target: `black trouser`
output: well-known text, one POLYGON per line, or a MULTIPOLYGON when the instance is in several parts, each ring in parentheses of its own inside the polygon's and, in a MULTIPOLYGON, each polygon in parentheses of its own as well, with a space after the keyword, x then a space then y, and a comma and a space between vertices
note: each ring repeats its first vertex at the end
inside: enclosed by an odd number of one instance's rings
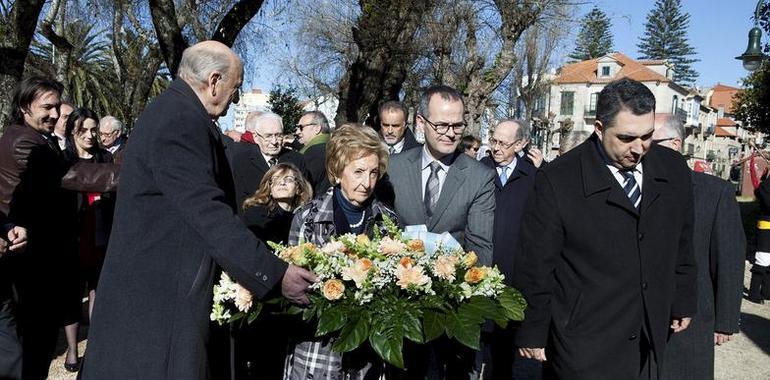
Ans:
MULTIPOLYGON (((13 305, 13 301, 10 294, 4 296, 0 296, 0 379, 20 379, 22 368, 22 348, 17 329, 17 325, 14 313, 13 305)), ((9 289, 6 293, 10 293, 9 289)))

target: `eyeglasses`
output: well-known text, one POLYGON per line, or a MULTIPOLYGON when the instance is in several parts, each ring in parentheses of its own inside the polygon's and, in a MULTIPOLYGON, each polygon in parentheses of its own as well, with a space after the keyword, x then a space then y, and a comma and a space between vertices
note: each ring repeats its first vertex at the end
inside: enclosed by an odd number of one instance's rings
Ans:
POLYGON ((659 144, 668 141, 676 139, 676 137, 671 137, 669 138, 658 139, 654 139, 651 141, 655 144, 659 144))
POLYGON ((295 129, 301 130, 307 126, 318 125, 317 123, 310 123, 306 124, 297 124, 295 125, 295 129))
POLYGON ((255 132, 254 134, 260 138, 261 138, 266 141, 281 141, 283 137, 282 133, 277 133, 265 135, 261 135, 261 134, 255 132))
POLYGON ((114 131, 106 132, 99 132, 99 136, 103 138, 109 137, 116 133, 118 131, 116 130, 112 130, 114 131))
POLYGON ((489 147, 493 147, 497 145, 504 149, 509 149, 514 145, 520 140, 516 140, 512 142, 508 143, 498 140, 494 138, 489 138, 489 147))
POLYGON ((296 184, 297 180, 295 177, 291 176, 283 176, 285 177, 275 178, 271 178, 271 186, 277 185, 280 184, 289 185, 296 184))
POLYGON ((463 132, 466 127, 466 123, 464 122, 452 124, 446 123, 434 123, 429 120, 423 115, 419 115, 425 122, 429 124, 434 131, 440 135, 444 135, 448 132, 450 128, 453 130, 454 134, 459 135, 463 132))

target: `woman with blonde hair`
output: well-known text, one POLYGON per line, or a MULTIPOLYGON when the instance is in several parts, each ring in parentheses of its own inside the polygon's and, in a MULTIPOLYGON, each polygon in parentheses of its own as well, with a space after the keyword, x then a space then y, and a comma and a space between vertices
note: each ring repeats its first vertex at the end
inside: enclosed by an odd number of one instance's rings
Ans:
POLYGON ((294 210, 310 201, 313 195, 312 188, 296 166, 289 163, 278 163, 269 169, 264 175, 256 192, 250 197, 244 200, 242 207, 244 212, 242 218, 251 231, 259 238, 266 242, 271 241, 278 243, 287 243, 289 232, 294 210))
MULTIPOLYGON (((387 170, 389 156, 387 148, 373 129, 354 124, 346 124, 334 131, 326 147, 326 172, 332 187, 298 210, 292 222, 289 237, 289 244, 295 245, 302 241, 320 246, 330 241, 332 236, 348 233, 372 235, 375 230, 383 231, 382 222, 385 216, 398 223, 396 214, 377 199, 374 193, 375 186, 387 170)), ((343 355, 331 350, 333 342, 330 338, 314 338, 312 331, 296 332, 290 346, 284 372, 284 379, 353 379, 376 378, 382 369, 382 365, 374 365, 369 353, 347 353, 343 355)))

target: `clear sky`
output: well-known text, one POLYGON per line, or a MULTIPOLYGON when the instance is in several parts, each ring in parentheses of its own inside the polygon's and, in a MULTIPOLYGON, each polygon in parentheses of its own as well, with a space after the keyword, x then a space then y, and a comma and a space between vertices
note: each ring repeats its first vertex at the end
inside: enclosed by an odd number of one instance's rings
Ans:
MULTIPOLYGON (((748 33, 753 25, 752 17, 757 3, 757 0, 682 0, 683 11, 690 14, 690 21, 688 35, 690 43, 697 52, 696 58, 701 61, 695 63, 693 68, 701 74, 696 85, 709 87, 719 82, 726 85, 740 86, 740 79, 747 75, 740 61, 733 59, 745 51, 748 40, 748 33)), ((633 58, 639 58, 637 45, 639 38, 643 33, 647 15, 654 5, 654 0, 597 0, 582 6, 579 18, 590 10, 595 3, 612 19, 615 49, 633 58)), ((763 42, 767 44, 769 36, 763 35, 763 42)))

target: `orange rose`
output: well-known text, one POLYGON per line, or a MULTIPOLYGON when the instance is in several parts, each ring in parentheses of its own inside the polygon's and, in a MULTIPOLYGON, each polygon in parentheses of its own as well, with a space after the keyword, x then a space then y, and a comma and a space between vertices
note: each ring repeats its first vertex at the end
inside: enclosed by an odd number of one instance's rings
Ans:
POLYGON ((399 262, 401 266, 406 267, 410 265, 414 265, 414 260, 408 257, 402 257, 399 262))
POLYGON ((487 272, 486 268, 480 267, 472 267, 465 273, 464 278, 465 282, 469 284, 476 284, 482 281, 486 277, 487 272))
POLYGON ((414 240, 410 240, 407 244, 407 246, 411 251, 418 252, 424 252, 425 249, 423 240, 418 239, 412 239, 414 240))
POLYGON ((323 295, 327 300, 334 301, 339 299, 343 296, 345 289, 343 282, 337 279, 331 279, 326 281, 323 285, 322 291, 323 295))
POLYGON ((367 271, 371 268, 373 264, 371 260, 367 258, 363 258, 359 260, 357 264, 359 265, 362 270, 367 271))

